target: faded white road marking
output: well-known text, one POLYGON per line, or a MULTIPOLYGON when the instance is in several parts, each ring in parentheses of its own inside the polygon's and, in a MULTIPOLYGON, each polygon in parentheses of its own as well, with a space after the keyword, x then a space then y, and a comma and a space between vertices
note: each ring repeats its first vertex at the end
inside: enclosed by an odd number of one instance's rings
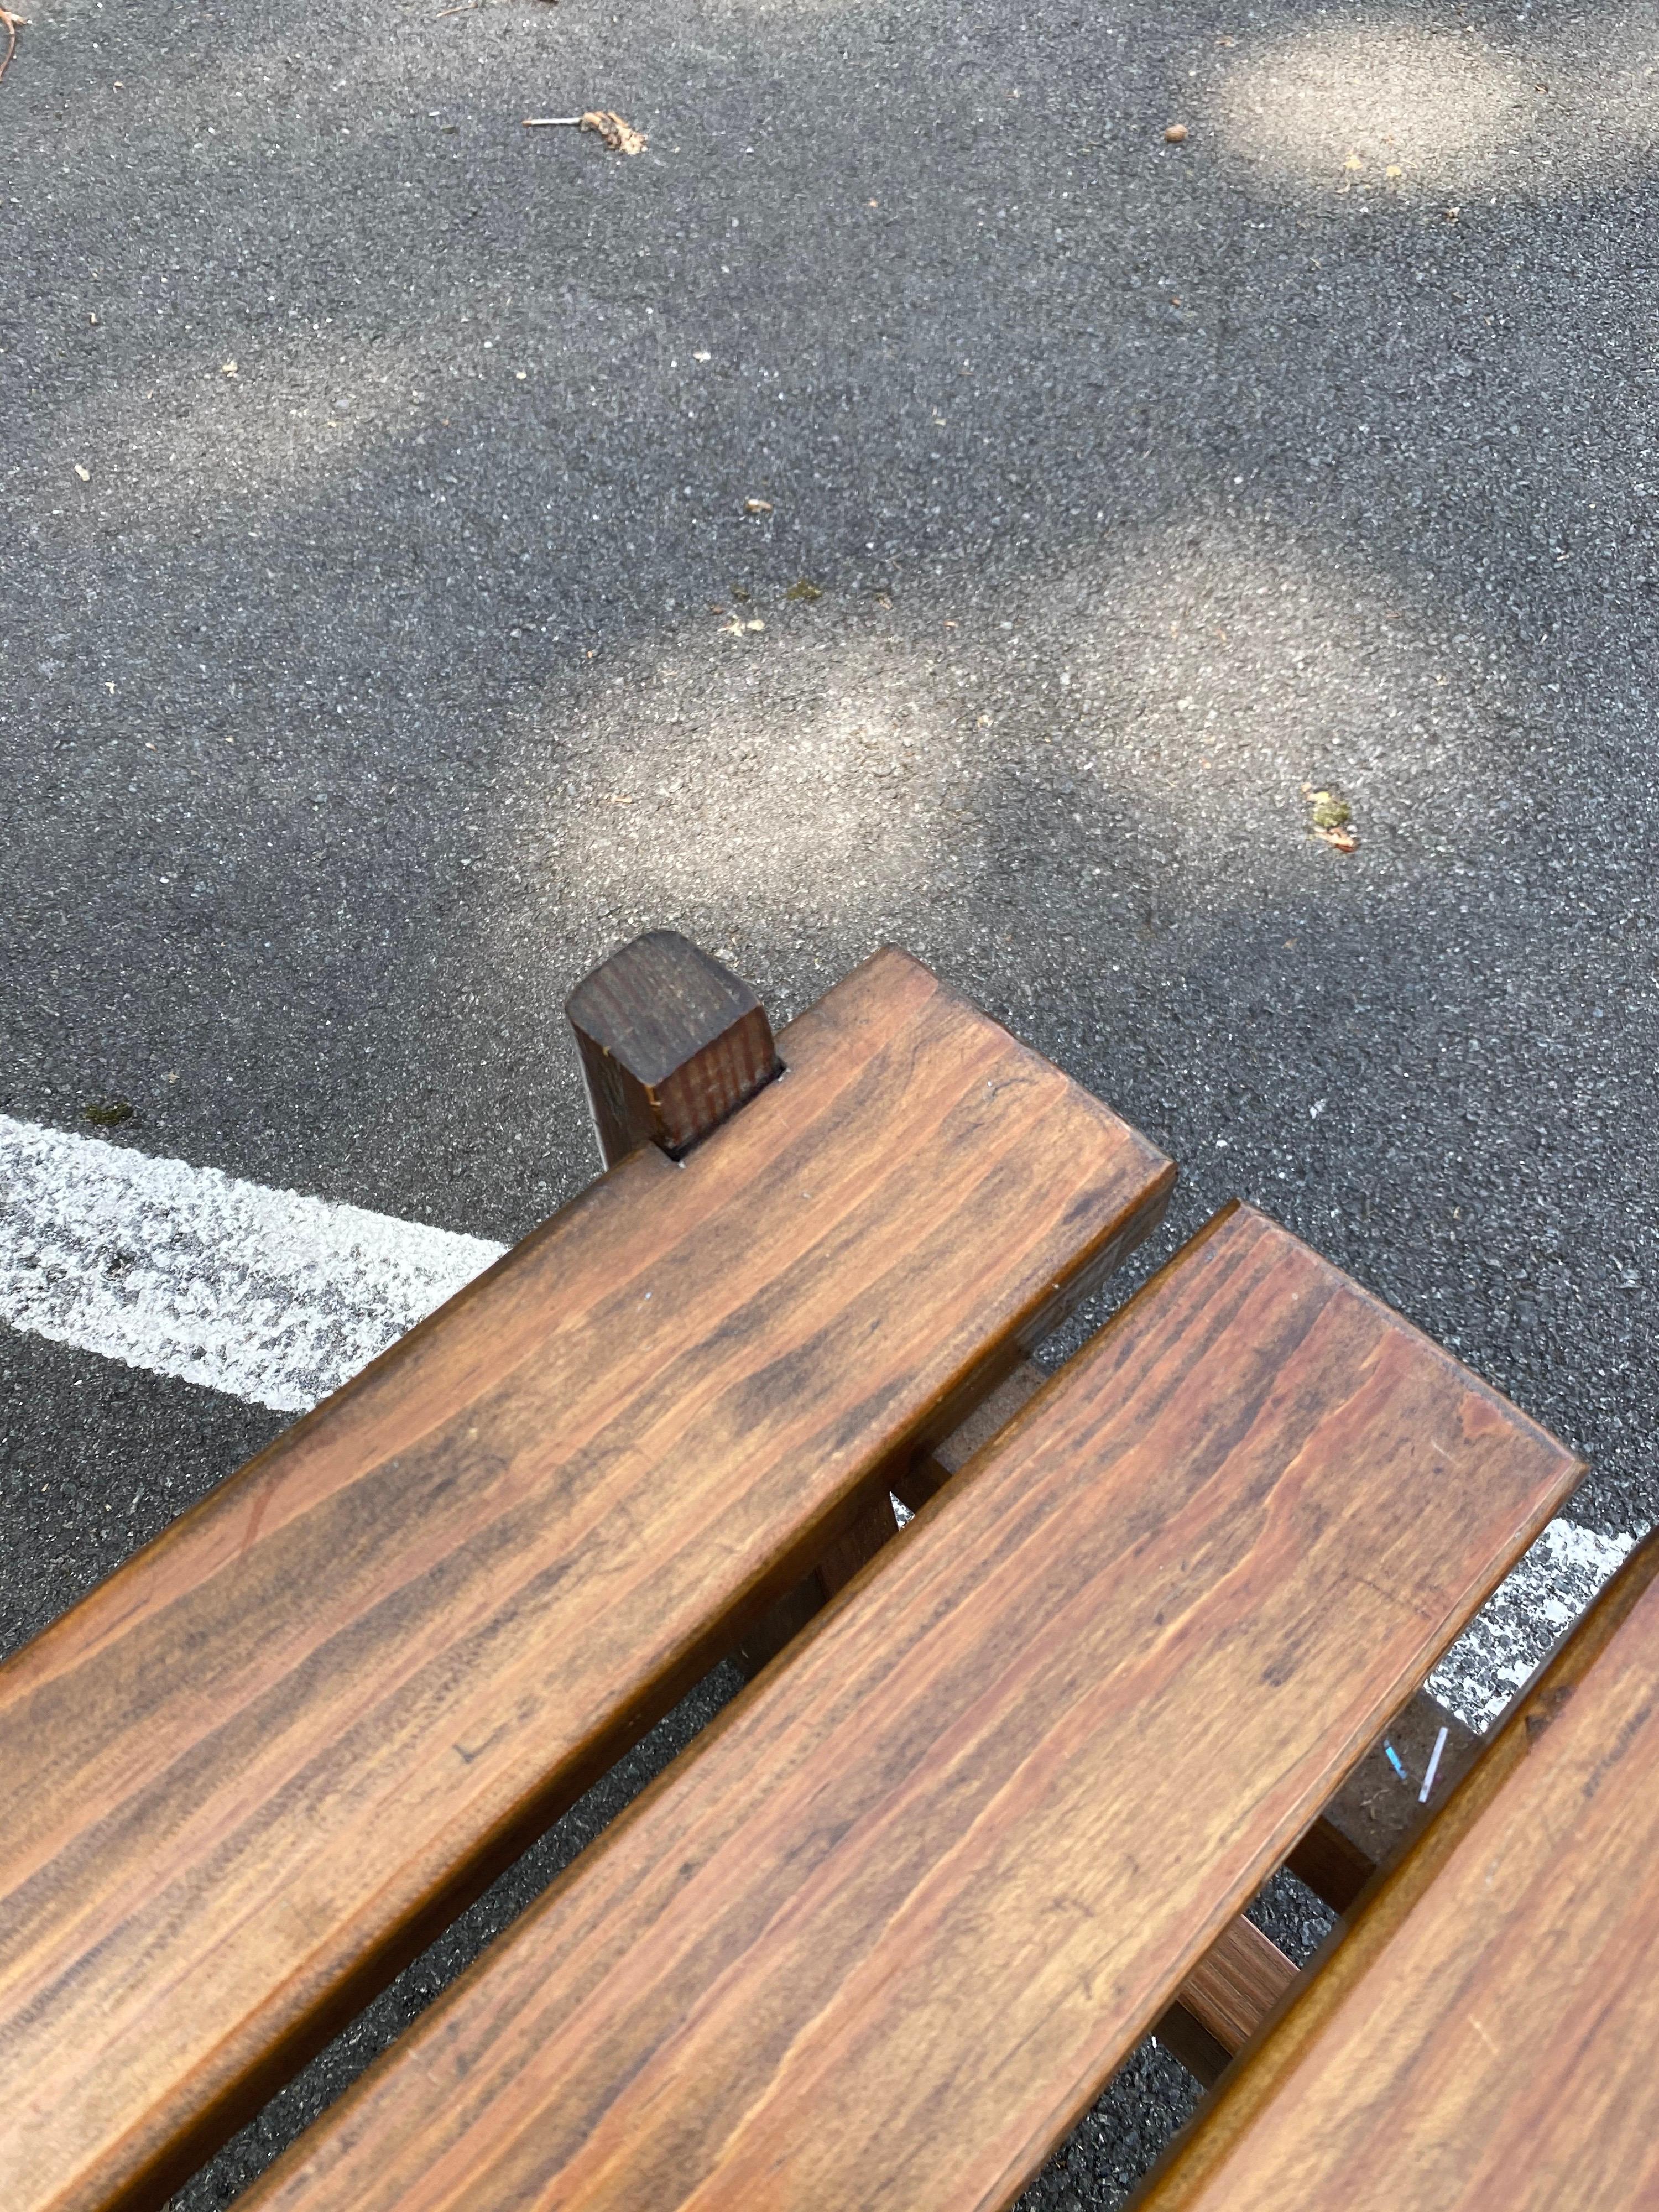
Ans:
POLYGON ((309 1408, 499 1256, 504 1247, 480 1239, 231 1177, 223 1173, 0 1116, 0 1317, 22 1330, 288 1412, 309 1408))
POLYGON ((1629 1534, 1608 1537, 1565 1520, 1553 1520, 1429 1678, 1429 1690, 1471 1728, 1486 1730, 1633 1547, 1636 1539, 1629 1534))
MULTIPOLYGON (((64 1344, 289 1412, 308 1409, 499 1256, 504 1247, 477 1238, 302 1195, 0 1115, 0 1319, 64 1344)), ((1473 1728, 1487 1728, 1632 1547, 1632 1536, 1608 1537, 1554 1520, 1431 1676, 1432 1692, 1473 1728)))

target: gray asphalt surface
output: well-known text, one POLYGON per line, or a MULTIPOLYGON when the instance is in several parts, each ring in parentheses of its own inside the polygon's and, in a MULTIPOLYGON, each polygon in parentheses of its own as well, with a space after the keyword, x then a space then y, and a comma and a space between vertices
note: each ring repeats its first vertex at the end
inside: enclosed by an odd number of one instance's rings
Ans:
MULTIPOLYGON (((884 939, 905 943, 1118 1107, 1183 1163, 1184 1188, 1149 1264, 1233 1192, 1256 1199, 1467 1358, 1594 1462, 1574 1514, 1612 1533, 1655 1517, 1655 793, 1658 14, 1653 6, 1050 4, 904 0, 489 0, 467 14, 383 0, 254 9, 34 0, 0 98, 0 724, 9 833, 0 884, 0 1109, 67 1127, 105 1093, 137 1109, 111 1139, 502 1239, 519 1235, 592 1172, 561 997, 621 937, 667 923, 721 951, 785 1018, 884 939), (522 116, 617 108, 650 138, 637 159, 522 116), (1350 856, 1310 837, 1308 787, 1346 794, 1359 843, 1350 856)), ((29 1633, 277 1425, 270 1415, 3 1335, 4 1634, 29 1633)), ((1115 2204, 1189 2103, 1184 2075, 1144 2051, 1032 2193, 1042 2207, 1115 2204)), ((337 2051, 180 2201, 217 2204, 350 2069, 337 2051)), ((639 1778, 620 1776, 476 1923, 495 1925, 639 1778)), ((451 1969, 455 1952, 382 2001, 393 2026, 451 1969)))

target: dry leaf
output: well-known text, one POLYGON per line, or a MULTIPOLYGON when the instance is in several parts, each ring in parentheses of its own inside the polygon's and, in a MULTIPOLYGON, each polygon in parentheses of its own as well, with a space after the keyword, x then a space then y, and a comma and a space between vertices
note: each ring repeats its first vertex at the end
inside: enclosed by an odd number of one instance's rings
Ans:
POLYGON ((1353 830, 1351 806, 1340 792, 1331 788, 1316 789, 1304 785, 1302 792, 1311 805, 1311 834, 1340 853, 1351 854, 1358 849, 1358 842, 1353 830))
POLYGON ((608 149, 630 155, 636 155, 647 149, 647 138, 613 112, 589 110, 580 117, 580 129, 598 134, 608 149))
POLYGON ((1173 123, 1165 128, 1163 135, 1165 143, 1176 144, 1185 143, 1189 134, 1187 126, 1179 123, 1173 123))
POLYGON ((803 576, 787 589, 785 597, 793 601, 816 601, 823 596, 822 589, 803 576))
POLYGON ((757 515, 773 513, 772 502, 758 498, 748 498, 744 504, 744 511, 746 514, 757 515))
POLYGON ((17 45, 17 33, 21 28, 28 27, 29 20, 0 7, 0 28, 3 28, 7 33, 7 46, 3 58, 0 58, 0 77, 3 77, 9 66, 17 45))

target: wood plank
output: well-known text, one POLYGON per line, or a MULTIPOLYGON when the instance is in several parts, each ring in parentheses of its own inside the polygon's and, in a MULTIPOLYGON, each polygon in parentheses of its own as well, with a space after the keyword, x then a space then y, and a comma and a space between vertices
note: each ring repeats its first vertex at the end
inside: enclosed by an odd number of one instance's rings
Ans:
POLYGON ((1626 1565, 1400 1867, 1374 1893, 1292 2005, 1136 2202, 1141 2212, 1626 2212, 1659 2197, 1659 1541, 1652 1540, 1626 1565))
POLYGON ((908 2212, 1005 2203, 1029 2178, 1575 1480, 1578 1463, 1486 1387, 1272 1222, 1236 1208, 1182 1250, 720 1721, 252 2193, 252 2212, 499 2212, 850 2206, 908 2212))
POLYGON ((605 1767, 854 1522, 885 1466, 938 1441, 1159 1215, 1174 1171, 1142 1138, 902 954, 882 952, 783 1033, 787 1071, 676 1166, 654 1146, 635 1152, 122 1570, 0 1672, 0 2203, 10 2212, 155 2203, 605 1767))

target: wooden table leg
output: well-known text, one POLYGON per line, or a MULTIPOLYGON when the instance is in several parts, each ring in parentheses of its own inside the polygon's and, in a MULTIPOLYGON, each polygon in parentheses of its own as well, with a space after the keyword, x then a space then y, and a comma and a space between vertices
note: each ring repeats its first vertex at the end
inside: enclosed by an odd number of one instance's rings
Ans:
MULTIPOLYGON (((566 1000, 602 1158, 607 1170, 647 1142, 678 1159, 782 1072, 768 1017, 750 987, 678 933, 659 929, 621 946, 575 987, 566 1000)), ((759 1621, 737 1656, 751 1675, 776 1654, 897 1529, 890 1498, 884 1488, 830 1546, 817 1565, 759 1621)))
POLYGON ((652 931, 621 947, 585 978, 568 997, 565 1010, 576 1038, 599 1148, 606 1169, 647 1142, 678 1159, 782 1071, 768 1018, 755 993, 736 975, 675 931, 652 931))

